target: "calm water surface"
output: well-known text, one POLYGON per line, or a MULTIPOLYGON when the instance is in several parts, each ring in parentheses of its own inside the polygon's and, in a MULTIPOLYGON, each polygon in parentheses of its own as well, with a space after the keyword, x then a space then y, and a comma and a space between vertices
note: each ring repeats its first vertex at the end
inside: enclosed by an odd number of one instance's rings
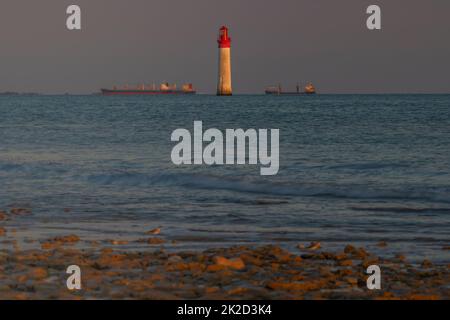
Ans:
MULTIPOLYGON (((31 207, 34 214, 9 221, 8 226, 17 230, 6 238, 18 238, 23 246, 32 246, 51 236, 76 233, 84 240, 122 239, 135 240, 145 237, 144 231, 161 226, 165 237, 178 242, 167 246, 194 249, 229 245, 274 243, 290 247, 311 241, 321 241, 324 248, 341 248, 348 243, 365 245, 375 251, 406 254, 413 259, 428 259, 450 262, 450 254, 442 248, 450 244, 450 95, 320 95, 315 97, 239 96, 220 98, 214 96, 170 97, 20 96, 0 97, 0 208, 6 209, 12 206, 31 207), (192 130, 194 120, 202 120, 205 128, 280 128, 280 171, 276 177, 259 176, 259 166, 176 167, 172 164, 170 135, 177 127, 192 130), (383 240, 388 242, 388 248, 380 249, 374 245, 383 240)), ((128 248, 137 248, 143 244, 131 241, 128 248)), ((0 247, 9 247, 5 240, 0 247)))

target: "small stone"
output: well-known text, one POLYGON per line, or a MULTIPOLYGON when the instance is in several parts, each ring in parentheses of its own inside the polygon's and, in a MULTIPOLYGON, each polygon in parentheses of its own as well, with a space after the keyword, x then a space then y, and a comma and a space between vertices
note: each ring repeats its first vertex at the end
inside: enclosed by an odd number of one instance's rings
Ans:
POLYGON ((161 233, 161 229, 159 228, 155 228, 157 229, 153 229, 147 232, 146 233, 146 234, 159 235, 161 233))
POLYGON ((394 293, 390 292, 391 291, 387 291, 383 293, 382 297, 385 299, 394 299, 395 297, 394 293))
POLYGON ((101 252, 103 255, 107 255, 112 253, 115 251, 111 248, 103 248, 101 251, 101 252))
POLYGON ((166 270, 171 271, 176 271, 174 270, 180 271, 189 270, 189 265, 185 263, 181 262, 178 262, 173 264, 169 266, 168 266, 166 270))
POLYGON ((4 211, 0 211, 0 221, 3 221, 7 219, 7 215, 4 211))
POLYGON ((381 248, 387 247, 387 242, 384 241, 381 241, 376 245, 381 248))
POLYGON ((212 287, 207 287, 205 290, 206 293, 209 294, 215 293, 221 290, 220 289, 220 288, 216 286, 212 287))
POLYGON ((279 290, 296 291, 306 291, 317 290, 317 289, 322 287, 324 283, 323 281, 317 280, 310 280, 312 281, 294 282, 270 282, 266 284, 266 287, 270 289, 275 291, 279 290))
POLYGON ((236 287, 238 288, 235 288, 228 290, 227 294, 231 296, 240 295, 247 292, 249 290, 246 288, 240 287, 236 287))
POLYGON ((353 264, 352 260, 342 260, 338 262, 338 265, 341 266, 352 266, 353 264))
POLYGON ((55 238, 45 241, 41 246, 44 250, 57 248, 62 246, 66 244, 72 245, 80 241, 80 238, 76 235, 69 235, 67 236, 55 237, 55 238))
POLYGON ((342 269, 338 271, 337 274, 341 276, 348 276, 353 274, 353 271, 350 269, 342 269))
POLYGON ((323 252, 321 253, 325 260, 336 260, 336 255, 334 253, 330 252, 323 252))
POLYGON ((245 264, 243 260, 240 258, 228 259, 224 257, 220 256, 216 256, 213 260, 217 265, 222 266, 233 269, 237 270, 241 270, 245 268, 245 264))
POLYGON ((6 229, 2 227, 0 227, 0 236, 5 236, 6 234, 6 229))
POLYGON ((80 241, 80 239, 77 235, 73 235, 73 234, 71 235, 58 237, 54 237, 56 238, 49 240, 53 242, 66 243, 75 243, 80 241))
POLYGON ((58 246, 50 242, 45 242, 41 244, 41 248, 44 250, 46 250, 53 249, 57 247, 58 246))
POLYGON ((339 261, 342 260, 346 260, 348 258, 346 254, 344 253, 340 253, 335 255, 335 260, 339 261))
POLYGON ((256 266, 260 266, 264 263, 263 262, 259 257, 253 256, 249 254, 242 254, 241 257, 243 259, 244 263, 254 265, 256 266))
POLYGON ((128 241, 124 240, 110 240, 110 243, 113 245, 125 245, 129 243, 128 241))
POLYGON ((359 248, 355 253, 356 258, 363 260, 369 255, 367 251, 363 248, 359 248))
POLYGON ((302 258, 299 256, 295 256, 293 259, 294 263, 299 264, 302 262, 302 258))
POLYGON ((344 250, 345 253, 348 254, 352 254, 356 252, 356 248, 355 247, 351 245, 347 245, 344 250))
POLYGON ((80 238, 76 235, 70 235, 65 237, 64 237, 60 240, 67 243, 74 243, 80 241, 80 238))
POLYGON ((357 285, 358 283, 358 279, 353 277, 348 277, 345 279, 349 284, 353 285, 357 285))
POLYGON ((206 271, 206 265, 202 263, 195 262, 191 262, 189 263, 188 264, 188 268, 193 274, 197 274, 203 272, 205 269, 206 271))
POLYGON ((148 244, 155 245, 166 243, 164 242, 166 241, 160 238, 149 238, 147 241, 148 244))
POLYGON ((221 265, 213 264, 214 265, 209 265, 206 270, 208 272, 215 272, 220 271, 225 269, 225 266, 221 265))
POLYGON ((320 242, 311 242, 309 246, 308 245, 307 249, 312 250, 317 250, 321 248, 321 246, 320 242))
POLYGON ((14 295, 14 300, 27 300, 29 299, 27 295, 28 294, 23 293, 19 293, 19 294, 14 295))
POLYGON ((170 256, 168 259, 168 262, 171 263, 179 263, 183 261, 183 260, 180 256, 176 255, 172 255, 174 256, 170 256))
POLYGON ((369 266, 374 265, 378 265, 379 263, 379 262, 378 258, 374 257, 375 258, 368 258, 363 260, 361 264, 366 270, 369 266))
POLYGON ((12 208, 10 211, 11 214, 16 215, 20 215, 18 216, 25 215, 31 214, 31 210, 23 208, 12 208))
POLYGON ((39 267, 32 269, 32 271, 30 273, 33 278, 37 280, 41 280, 47 277, 48 275, 48 273, 46 269, 39 267))
POLYGON ((395 257, 395 259, 402 262, 406 260, 406 257, 402 254, 397 254, 395 257))
POLYGON ((428 260, 424 260, 421 265, 423 269, 424 268, 429 268, 433 266, 432 262, 428 260))

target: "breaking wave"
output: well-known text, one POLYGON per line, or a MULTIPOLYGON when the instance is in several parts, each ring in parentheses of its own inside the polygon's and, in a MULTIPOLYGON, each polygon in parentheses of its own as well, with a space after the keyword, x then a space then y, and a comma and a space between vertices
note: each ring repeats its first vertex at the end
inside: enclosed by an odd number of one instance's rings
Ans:
POLYGON ((68 170, 59 164, 51 163, 14 163, 0 163, 0 173, 3 174, 28 175, 34 177, 38 177, 47 178, 53 175, 57 175, 62 174, 67 172, 68 170))
POLYGON ((230 191, 234 192, 263 194, 277 196, 288 196, 319 197, 355 199, 391 199, 415 200, 450 203, 450 187, 445 187, 395 186, 389 189, 381 188, 373 188, 369 186, 359 185, 337 185, 314 183, 279 183, 264 181, 253 181, 242 178, 219 177, 210 175, 198 174, 168 173, 160 173, 149 175, 137 173, 124 172, 115 174, 92 175, 87 178, 89 183, 127 187, 140 187, 149 188, 157 186, 180 187, 194 189, 217 190, 230 191))

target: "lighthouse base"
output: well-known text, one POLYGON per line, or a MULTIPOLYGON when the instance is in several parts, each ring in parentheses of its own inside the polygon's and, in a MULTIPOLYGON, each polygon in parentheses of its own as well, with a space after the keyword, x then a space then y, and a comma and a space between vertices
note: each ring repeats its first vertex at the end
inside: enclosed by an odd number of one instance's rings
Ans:
POLYGON ((230 93, 217 93, 217 96, 231 96, 234 94, 230 93))

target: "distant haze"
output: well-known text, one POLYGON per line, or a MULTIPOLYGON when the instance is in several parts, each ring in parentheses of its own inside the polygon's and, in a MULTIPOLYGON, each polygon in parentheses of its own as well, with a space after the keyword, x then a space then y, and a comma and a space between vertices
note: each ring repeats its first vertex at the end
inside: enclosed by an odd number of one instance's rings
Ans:
POLYGON ((2 0, 0 6, 0 91, 55 93, 91 93, 115 85, 168 82, 192 82, 201 93, 215 93, 217 70, 217 32, 221 25, 229 26, 232 39, 233 86, 235 93, 262 93, 266 86, 281 83, 288 89, 293 89, 297 82, 313 81, 319 92, 327 93, 450 93, 450 1, 436 0, 342 0, 230 0, 226 1, 206 0, 38 0, 2 0), (65 26, 66 9, 69 4, 79 4, 82 10, 82 31, 68 31, 65 26), (369 31, 366 27, 366 9, 372 3, 382 7, 382 31, 369 31))

